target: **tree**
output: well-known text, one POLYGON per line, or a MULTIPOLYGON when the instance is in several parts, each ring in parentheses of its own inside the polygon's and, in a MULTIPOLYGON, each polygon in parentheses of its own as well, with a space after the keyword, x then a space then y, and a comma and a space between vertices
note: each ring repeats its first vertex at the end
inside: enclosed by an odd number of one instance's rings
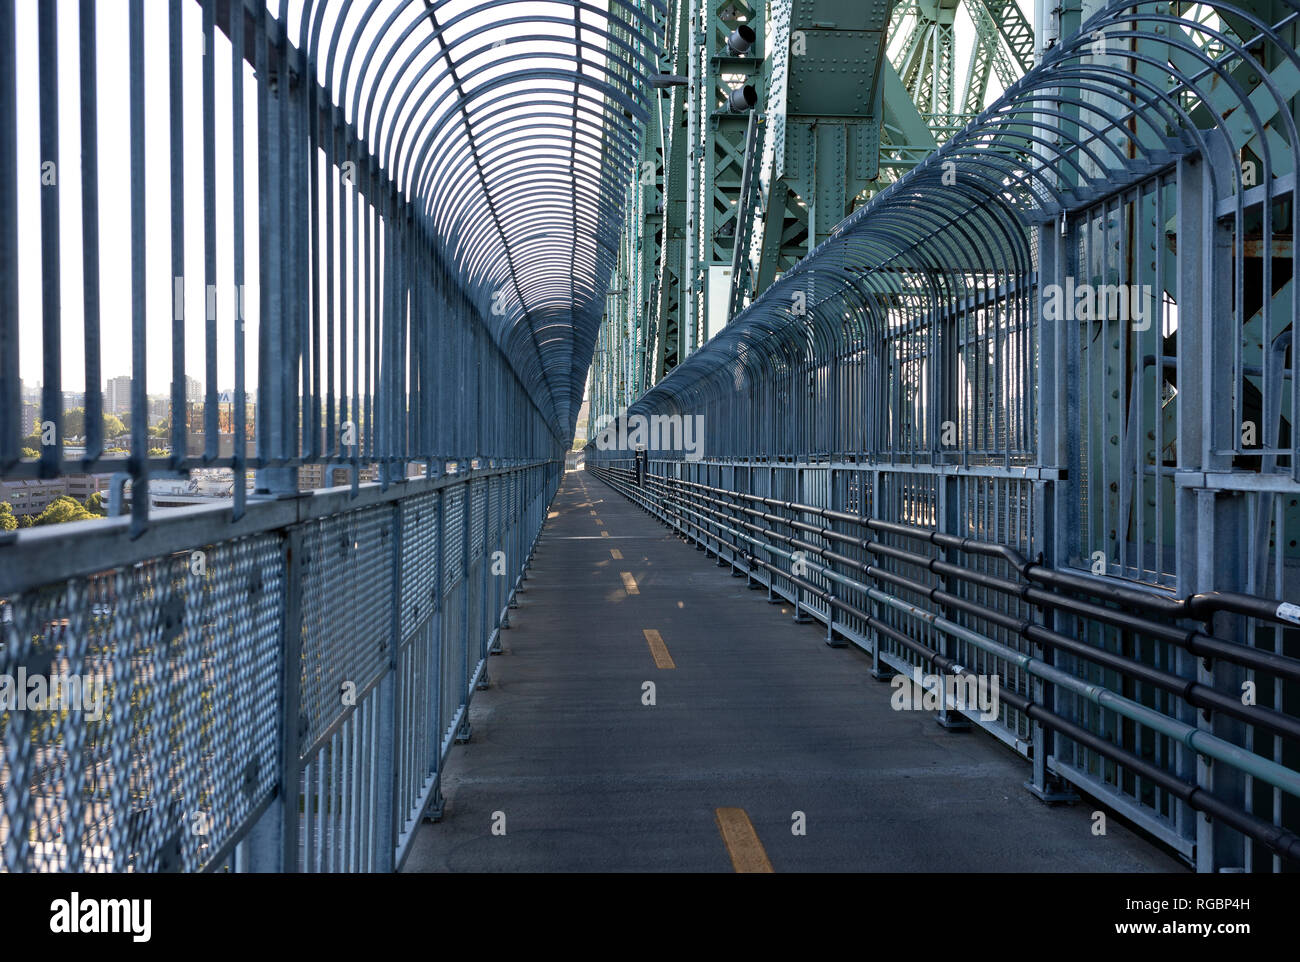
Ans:
POLYGON ((69 408, 64 411, 62 417, 62 432, 64 437, 82 437, 85 433, 85 413, 84 408, 69 408))
POLYGON ((38 459, 40 456, 38 450, 30 447, 22 447, 19 455, 23 458, 38 459))
POLYGON ((128 429, 121 419, 117 415, 110 413, 103 413, 103 438, 114 438, 122 435, 128 433, 128 429))
POLYGON ((8 502, 0 502, 0 531, 9 531, 18 529, 18 522, 12 511, 12 505, 8 502))
POLYGON ((108 513, 108 506, 105 502, 104 492, 100 491, 96 491, 89 496, 84 503, 85 510, 96 517, 107 517, 108 513))
MULTIPOLYGON (((64 411, 63 416, 63 432, 66 437, 84 437, 86 431, 85 408, 71 408, 64 411)), ((120 418, 113 414, 104 412, 102 416, 102 424, 103 438, 113 438, 127 432, 120 418)))
MULTIPOLYGON (((61 431, 64 441, 71 437, 84 437, 86 428, 84 408, 71 408, 63 411, 61 431)), ((109 413, 102 413, 103 438, 110 439, 128 433, 128 429, 117 415, 109 413)), ((42 423, 38 419, 31 434, 22 439, 22 446, 35 450, 42 448, 42 423)))
POLYGON ((92 519, 96 517, 92 514, 79 502, 70 496, 65 495, 57 498, 53 501, 38 515, 32 521, 33 526, 40 526, 92 519))

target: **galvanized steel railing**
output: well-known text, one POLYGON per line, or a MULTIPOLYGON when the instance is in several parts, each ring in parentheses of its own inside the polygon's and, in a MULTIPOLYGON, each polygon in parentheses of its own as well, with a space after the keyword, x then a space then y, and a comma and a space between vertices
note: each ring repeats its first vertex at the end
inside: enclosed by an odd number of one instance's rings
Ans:
POLYGON ((645 108, 653 0, 538 5, 510 0, 185 0, 29 5, 0 0, 0 477, 44 479, 77 472, 113 473, 110 519, 0 534, 0 677, 76 678, 105 695, 100 710, 6 703, 0 714, 0 866, 5 870, 387 869, 401 863, 420 817, 438 810, 441 764, 455 737, 469 734, 464 714, 558 481, 574 428, 645 108), (229 470, 234 494, 228 505, 150 513, 149 482, 199 468, 229 470), (35 458, 26 453, 19 381, 34 350, 42 380, 35 458), (105 438, 103 379, 129 372, 129 436, 105 438), (165 357, 172 419, 164 438, 150 435, 148 388, 165 357), (85 378, 85 449, 70 453, 64 393, 85 378), (347 488, 300 493, 298 473, 306 464, 347 471, 347 488), (75 70, 79 97, 59 97, 75 70), (170 272, 151 257, 169 248, 170 272))
POLYGON ((826 624, 826 642, 838 647, 850 642, 872 655, 872 671, 878 679, 936 673, 999 681, 991 715, 949 696, 937 706, 937 719, 949 729, 979 726, 1034 763, 1029 788, 1048 801, 1071 798, 1069 787, 1082 788, 1187 858, 1195 861, 1198 813, 1259 847, 1254 855, 1300 862, 1300 823, 1292 807, 1300 792, 1294 754, 1300 747, 1300 712, 1243 697, 1242 688, 1196 677, 1196 659, 1227 665, 1259 686, 1300 683, 1300 660, 1218 636, 1213 626, 1232 616, 1249 617, 1280 632, 1300 615, 1276 600, 1213 592, 1182 599, 1154 596, 1107 580, 1049 568, 1007 544, 946 530, 932 518, 900 524, 874 496, 884 480, 878 471, 853 465, 816 466, 650 462, 639 475, 634 462, 606 462, 588 469, 711 553, 773 599, 793 602, 797 622, 816 618, 826 624), (1223 790, 1222 765, 1234 771, 1251 789, 1244 799, 1223 790), (1197 716, 1221 718, 1228 726, 1198 723, 1197 716), (1282 752, 1259 751, 1276 741, 1282 752), (1284 792, 1289 804, 1273 807, 1284 792))
POLYGON ((0 711, 0 865, 6 871, 385 870, 401 864, 419 821, 440 811, 439 777, 453 741, 469 738, 467 711, 474 689, 488 685, 487 665, 558 481, 559 465, 539 462, 382 486, 317 491, 300 497, 253 503, 237 524, 219 507, 176 510, 158 518, 144 538, 129 540, 127 518, 42 529, 4 549, 6 601, 0 676, 81 679, 101 692, 66 709, 0 711))
MULTIPOLYGON (((1300 73, 1296 4, 1278 5, 1271 21, 1248 7, 1221 2, 1186 9, 1142 1, 1109 5, 1043 56, 1041 63, 921 165, 875 196, 723 330, 636 402, 619 424, 594 425, 587 466, 617 465, 643 444, 656 469, 723 488, 1004 544, 1048 567, 1140 593, 1154 604, 1215 591, 1300 602, 1300 459, 1293 331, 1300 309, 1292 246, 1300 213, 1293 194, 1300 149, 1294 118, 1300 73)), ((1023 719, 1001 733, 1035 747, 1035 789, 1047 795, 1060 777, 1109 800, 1205 870, 1264 867, 1277 856, 1059 731, 1045 736, 1023 719)), ((1127 628, 1052 609, 1044 623, 1101 651, 1124 652, 1221 694, 1251 690, 1258 704, 1289 716, 1300 714, 1293 683, 1274 673, 1162 650, 1127 628)), ((1295 827, 1294 800, 1281 789, 1217 763, 1102 706, 1080 703, 1076 722, 1107 739, 1126 726, 1149 740, 1136 746, 1178 777, 1274 824, 1295 827)), ((1109 671, 1073 662, 1081 678, 1139 687, 1161 712, 1291 770, 1300 768, 1295 744, 1278 735, 1109 671)), ((1243 649, 1296 657, 1296 621, 1216 614, 1212 634, 1243 649)), ((1050 694, 1055 684, 1009 669, 1008 681, 1050 694)), ((891 625, 920 617, 884 608, 874 616, 891 625)), ((1036 644, 1034 657, 1068 659, 1036 644)))

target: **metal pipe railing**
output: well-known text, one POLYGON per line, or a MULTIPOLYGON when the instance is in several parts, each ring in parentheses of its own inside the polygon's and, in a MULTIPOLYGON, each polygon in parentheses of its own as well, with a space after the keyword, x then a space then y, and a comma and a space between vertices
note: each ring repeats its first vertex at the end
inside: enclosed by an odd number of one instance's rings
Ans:
POLYGON ((1286 602, 1231 593, 1209 592, 1177 600, 1033 563, 1008 546, 893 522, 858 516, 804 504, 727 491, 687 481, 679 481, 680 486, 730 495, 753 502, 809 514, 958 551, 1004 560, 1023 577, 1052 587, 1059 591, 1072 591, 1138 609, 1138 616, 1126 615, 1097 603, 1076 599, 972 571, 934 557, 922 556, 869 539, 850 539, 828 527, 822 529, 776 515, 754 512, 765 519, 851 544, 875 553, 924 566, 936 574, 970 578, 987 587, 1044 607, 1052 607, 1142 633, 1206 657, 1222 657, 1247 667, 1275 673, 1290 680, 1300 681, 1300 661, 1218 639, 1197 630, 1184 630, 1154 621, 1152 615, 1169 619, 1190 618, 1225 611, 1287 625, 1294 623, 1286 602))
MULTIPOLYGON (((1070 672, 951 619, 951 613, 968 615, 1048 650, 1060 651, 1116 672, 1122 684, 1145 682, 1206 711, 1221 711, 1247 724, 1300 743, 1300 719, 1272 708, 1247 704, 1200 681, 1094 646, 1022 616, 955 594, 963 581, 1029 605, 1042 617, 1059 600, 1043 589, 852 534, 749 506, 756 505, 823 518, 846 526, 957 550, 973 557, 997 558, 1023 579, 1033 567, 1039 583, 1052 583, 1051 571, 998 544, 904 524, 887 522, 837 510, 652 473, 638 487, 635 472, 589 462, 587 469, 718 555, 729 549, 731 564, 767 573, 769 589, 782 579, 795 588, 794 603, 816 615, 803 596, 850 616, 934 666, 962 675, 970 671, 844 597, 795 572, 800 568, 966 644, 1098 707, 1179 743, 1207 759, 1217 760, 1294 796, 1300 796, 1300 774, 1277 761, 1070 672), (797 536, 800 531, 931 572, 943 582, 927 583, 797 536), (906 591, 940 608, 937 612, 848 576, 845 571, 865 575, 878 585, 906 591)), ((1210 814, 1286 858, 1300 858, 1300 837, 1241 809, 1043 705, 1003 688, 999 693, 1005 705, 1159 785, 1198 811, 1210 814)), ((1193 650, 1235 657, 1239 663, 1292 680, 1300 678, 1300 661, 1226 642, 1202 631, 1174 631, 1193 650)), ((1170 637, 1156 618, 1197 610, 1196 605, 1152 605, 1144 612, 1128 616, 1133 629, 1157 638, 1170 637)), ((1230 598, 1231 610, 1276 614, 1278 603, 1250 597, 1245 604, 1230 598)), ((1111 598, 1102 586, 1077 576, 1061 580, 1096 597, 1111 598)), ((1110 610, 1085 599, 1073 599, 1072 611, 1085 619, 1110 610)), ((1123 595, 1127 602, 1140 601, 1131 590, 1123 595)), ((946 711, 967 707, 945 703, 946 711)))

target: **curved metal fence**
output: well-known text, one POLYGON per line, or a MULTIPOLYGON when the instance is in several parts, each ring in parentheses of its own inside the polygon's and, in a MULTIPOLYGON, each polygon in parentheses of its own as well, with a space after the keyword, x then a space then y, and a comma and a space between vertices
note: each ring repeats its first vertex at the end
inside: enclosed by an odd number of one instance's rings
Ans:
POLYGON ((1295 718, 1300 712, 1290 674, 1172 649, 1141 627, 1052 607, 1031 615, 1013 603, 998 617, 1030 619, 1084 646, 1084 653, 1003 637, 998 619, 974 628, 999 649, 938 630, 934 618, 960 620, 931 596, 936 546, 906 546, 906 535, 885 527, 867 540, 896 550, 889 580, 868 584, 836 563, 793 582, 788 560, 727 539, 740 530, 735 505, 764 497, 764 525, 823 549, 866 564, 867 543, 835 544, 845 520, 829 526, 816 510, 1002 545, 1052 570, 1158 607, 1214 591, 1272 600, 1249 612, 1181 612, 1179 632, 1197 622, 1231 651, 1300 657, 1300 470, 1293 334, 1300 294, 1293 283, 1296 204, 1297 7, 1287 2, 1275 24, 1227 2, 1189 8, 1139 1, 1101 9, 935 154, 856 211, 726 327, 591 439, 585 461, 626 487, 639 457, 651 480, 627 490, 768 585, 885 658, 914 665, 918 643, 945 658, 979 658, 1010 690, 1069 719, 1074 736, 1014 712, 989 728, 1034 759, 1033 789, 1046 797, 1073 785, 1112 805, 1206 870, 1281 867, 1278 853, 1098 750, 1096 737, 1253 817, 1294 830, 1300 817, 1291 789, 1206 757, 1192 742, 1066 690, 1064 680, 1026 672, 1016 659, 1028 656, 1290 771, 1300 768, 1295 739, 1152 684, 1150 670, 1295 718), (838 577, 856 578, 848 613, 822 594, 847 589, 838 577), (709 485, 712 508, 681 485, 709 485))
POLYGON ((386 870, 401 864, 419 821, 440 812, 439 776, 451 744, 469 737, 467 704, 478 689, 570 447, 621 218, 617 202, 630 175, 647 103, 652 0, 538 3, 462 0, 189 0, 29 4, 0 0, 0 477, 36 482, 73 474, 113 475, 106 519, 0 531, 0 870, 386 870), (151 512, 151 484, 202 470, 227 472, 228 502, 151 512), (37 369, 42 383, 32 424, 22 385, 37 369), (168 383, 165 418, 151 414, 150 384, 168 383))

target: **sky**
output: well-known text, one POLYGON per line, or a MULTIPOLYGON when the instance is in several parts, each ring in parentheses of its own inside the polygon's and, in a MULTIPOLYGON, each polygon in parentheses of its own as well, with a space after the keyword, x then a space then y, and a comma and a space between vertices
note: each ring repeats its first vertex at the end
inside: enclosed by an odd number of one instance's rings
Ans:
MULTIPOLYGON (((97 4, 100 258, 102 369, 105 378, 131 374, 129 330, 131 311, 129 98, 127 88, 129 45, 126 0, 97 4)), ((170 335, 172 308, 169 166, 170 162, 167 3, 148 0, 145 10, 146 216, 148 392, 166 392, 171 378, 170 335)), ((58 158, 53 158, 60 192, 61 330, 64 390, 84 390, 82 247, 79 35, 78 3, 73 0, 51 0, 57 4, 60 121, 58 158)), ((41 379, 42 331, 40 194, 43 162, 38 127, 37 3, 18 3, 17 8, 17 58, 19 246, 20 373, 29 388, 41 379)), ((199 5, 184 4, 186 211, 185 263, 186 371, 197 377, 203 374, 204 285, 201 63, 203 42, 199 5)), ((229 44, 218 30, 215 46, 216 70, 218 303, 220 387, 233 384, 233 174, 229 44)), ((245 217, 249 225, 257 224, 256 144, 246 141, 245 217)), ((246 68, 245 89, 249 124, 256 121, 256 92, 246 68)), ((245 294, 250 331, 255 330, 258 298, 245 294)), ((257 232, 249 229, 250 275, 255 279, 257 232)), ((256 342, 250 338, 249 372, 256 370, 256 342)))
MULTIPOLYGON (((29 391, 42 379, 41 178, 56 177, 60 194, 61 329, 63 390, 84 391, 83 316, 80 131, 79 21, 77 0, 41 0, 57 4, 60 120, 58 157, 42 158, 38 126, 38 4, 16 3, 19 244, 20 373, 29 391)), ((102 0, 96 5, 100 215, 101 367, 104 379, 131 373, 130 340, 131 295, 128 58, 128 0, 102 0)), ((169 5, 163 0, 145 0, 145 159, 148 187, 146 199, 146 325, 148 333, 147 392, 167 393, 171 378, 171 332, 175 284, 171 271, 170 107, 167 21, 169 5)), ((200 5, 186 1, 183 8, 185 207, 185 370, 203 381, 206 295, 204 286, 202 81, 203 43, 200 5)), ((216 146, 218 389, 234 384, 235 298, 233 288, 233 172, 230 44, 218 29, 214 43, 216 146)), ((253 72, 245 64, 245 118, 244 183, 246 286, 244 291, 246 379, 250 388, 256 383, 258 300, 256 98, 253 72)), ((563 3, 529 2, 510 8, 512 15, 573 10, 563 3)), ((972 33, 963 11, 957 25, 958 64, 964 64, 972 33)), ((336 0, 327 9, 326 30, 345 6, 336 0)), ((290 23, 298 23, 304 0, 291 0, 290 23)), ((443 22, 466 4, 453 2, 443 9, 443 22)), ((397 0, 385 0, 382 14, 371 23, 371 33, 397 0)), ((348 16, 357 17, 366 4, 357 1, 348 16)), ((526 57, 529 48, 521 45, 516 57, 526 57)))
MULTIPOLYGON (((60 118, 58 157, 42 158, 38 125, 39 113, 37 4, 17 3, 17 91, 18 111, 20 375, 30 391, 42 379, 41 204, 42 177, 56 176, 60 195, 61 335, 64 391, 84 391, 84 334, 81 206, 79 24, 77 0, 49 0, 56 3, 60 118)), ((100 258, 102 369, 104 379, 131 373, 130 330, 131 307, 128 0, 102 0, 97 4, 100 258)), ((166 393, 171 381, 171 333, 175 284, 171 267, 170 113, 167 2, 145 0, 146 325, 148 333, 147 392, 166 393)), ((204 272, 202 82, 203 46, 201 6, 185 1, 183 9, 185 266, 184 270, 185 372, 203 381, 206 296, 204 272)), ((230 43, 218 29, 214 43, 215 96, 218 388, 233 386, 235 332, 232 115, 230 43)), ((257 165, 256 150, 257 94, 251 69, 241 64, 244 74, 245 313, 246 379, 255 384, 258 310, 257 165)), ((550 0, 511 4, 506 13, 484 12, 447 31, 449 39, 500 16, 574 16, 571 4, 550 0)), ((504 28, 497 40, 511 44, 509 62, 482 75, 484 81, 504 69, 516 69, 548 44, 518 40, 522 27, 504 28)), ((346 36, 352 33, 370 3, 333 0, 325 9, 324 34, 328 36, 341 12, 347 10, 346 36)), ((391 11, 400 12, 399 27, 423 12, 423 5, 383 0, 361 39, 375 35, 391 11)), ((473 4, 466 0, 451 0, 438 8, 443 24, 473 4)), ((422 86, 437 95, 452 82, 435 69, 422 86)), ((304 0, 291 0, 289 20, 296 38, 304 0)), ((598 163, 598 142, 577 146, 589 166, 598 163)), ((392 68, 429 33, 417 30, 402 48, 392 68)), ((556 32, 564 28, 550 24, 532 32, 556 32)), ((335 82, 342 76, 343 55, 335 65, 335 82)), ((495 44, 491 31, 474 44, 495 44)), ((429 44, 422 55, 430 57, 437 46, 429 44)))

